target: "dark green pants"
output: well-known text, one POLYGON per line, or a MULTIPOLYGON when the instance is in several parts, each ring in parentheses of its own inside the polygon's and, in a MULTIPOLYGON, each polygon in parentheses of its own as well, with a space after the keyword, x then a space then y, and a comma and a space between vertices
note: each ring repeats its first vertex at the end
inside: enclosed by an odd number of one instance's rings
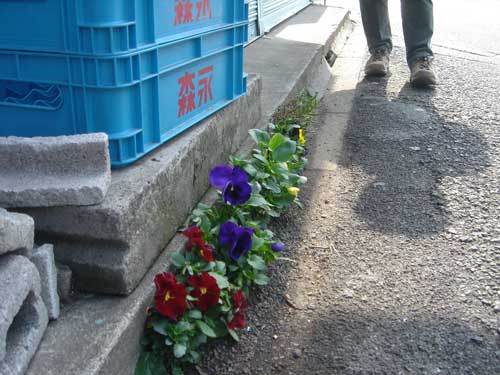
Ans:
MULTIPOLYGON (((433 55, 431 48, 431 40, 433 33, 433 5, 432 0, 401 0, 401 9, 403 24, 403 29, 407 55, 407 61, 410 66, 420 57, 429 56, 433 55)), ((364 29, 368 44, 371 53, 377 49, 381 48, 385 48, 391 51, 393 47, 387 0, 360 0, 360 5, 364 29)))

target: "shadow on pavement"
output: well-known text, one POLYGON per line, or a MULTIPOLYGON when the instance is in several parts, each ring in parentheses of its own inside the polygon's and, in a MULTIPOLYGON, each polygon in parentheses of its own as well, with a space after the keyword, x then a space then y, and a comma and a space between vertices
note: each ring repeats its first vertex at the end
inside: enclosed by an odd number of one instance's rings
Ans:
POLYGON ((356 214, 373 229, 386 233, 397 233, 415 237, 442 232, 447 225, 447 211, 443 193, 440 189, 440 181, 448 176, 474 175, 480 173, 483 169, 476 166, 488 164, 488 146, 484 138, 477 130, 458 123, 449 122, 440 117, 433 105, 434 90, 415 89, 408 82, 397 92, 397 88, 388 89, 389 77, 379 79, 365 79, 357 85, 356 96, 345 138, 342 165, 357 172, 358 167, 362 169, 362 174, 369 177, 366 186, 359 197, 355 210, 356 214), (476 162, 473 168, 467 163, 467 159, 472 157, 476 162))
POLYGON ((313 374, 449 374, 459 375, 463 374, 488 375, 498 373, 499 363, 494 353, 499 349, 493 337, 482 339, 473 331, 458 320, 451 320, 447 317, 436 315, 416 316, 410 319, 402 319, 394 314, 389 314, 383 311, 347 311, 340 307, 335 307, 330 311, 314 319, 308 348, 313 350, 307 355, 313 357, 317 354, 330 353, 321 361, 308 361, 304 365, 304 371, 313 374))

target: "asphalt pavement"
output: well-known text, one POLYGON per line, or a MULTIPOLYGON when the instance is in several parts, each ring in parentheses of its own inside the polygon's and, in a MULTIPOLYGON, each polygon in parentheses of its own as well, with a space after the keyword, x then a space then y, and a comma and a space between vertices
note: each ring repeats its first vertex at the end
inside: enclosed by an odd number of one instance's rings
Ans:
POLYGON ((227 343, 211 348, 199 370, 200 374, 443 374, 500 374, 500 137, 500 64, 497 44, 475 38, 494 37, 480 19, 493 18, 484 5, 499 6, 497 1, 462 1, 441 3, 439 17, 456 12, 469 15, 463 24, 476 32, 469 41, 453 42, 453 35, 461 35, 456 18, 443 27, 441 46, 436 51, 436 68, 441 83, 434 89, 421 90, 411 87, 400 36, 396 36, 391 62, 391 74, 386 78, 364 79, 361 67, 367 57, 359 22, 352 37, 357 41, 345 47, 332 71, 338 77, 321 103, 317 124, 309 131, 311 164, 306 173, 310 181, 301 193, 304 209, 292 211, 274 224, 274 229, 287 246, 287 261, 282 261, 272 272, 271 283, 252 300, 248 318, 249 328, 238 345, 227 343), (443 13, 444 3, 452 7, 443 13))

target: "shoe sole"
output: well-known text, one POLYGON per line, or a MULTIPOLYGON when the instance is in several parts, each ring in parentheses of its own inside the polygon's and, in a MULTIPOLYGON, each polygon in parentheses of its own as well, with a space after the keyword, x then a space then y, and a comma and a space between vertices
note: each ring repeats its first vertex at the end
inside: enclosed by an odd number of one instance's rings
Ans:
POLYGON ((367 63, 364 70, 366 76, 377 76, 379 77, 387 75, 389 70, 389 66, 381 61, 377 61, 375 62, 367 63))
POLYGON ((437 80, 435 76, 431 76, 427 74, 422 74, 418 75, 414 76, 416 77, 411 77, 410 82, 415 86, 432 86, 437 85, 437 80))
POLYGON ((365 69, 365 75, 371 77, 369 76, 378 77, 386 76, 388 73, 388 69, 378 68, 372 68, 370 69, 365 69))

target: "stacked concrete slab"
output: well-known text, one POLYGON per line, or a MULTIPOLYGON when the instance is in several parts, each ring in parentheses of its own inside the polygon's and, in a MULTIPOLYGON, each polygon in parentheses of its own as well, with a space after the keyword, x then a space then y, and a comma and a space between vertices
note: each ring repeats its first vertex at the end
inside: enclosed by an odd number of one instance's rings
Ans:
POLYGON ((52 248, 49 244, 33 250, 34 244, 34 220, 25 214, 11 213, 0 207, 0 357, 0 375, 23 375, 28 367, 31 359, 35 353, 47 327, 49 318, 56 319, 59 315, 59 299, 57 295, 57 274, 55 266, 52 248))
POLYGON ((97 204, 103 201, 110 183, 110 160, 108 148, 108 137, 104 132, 84 135, 53 137, 38 137, 30 138, 8 137, 0 137, 0 203, 0 207, 44 207, 74 205, 90 205, 97 204))
POLYGON ((14 252, 29 256, 34 244, 34 222, 32 218, 26 215, 7 212, 4 208, 0 208, 0 255, 14 252))

